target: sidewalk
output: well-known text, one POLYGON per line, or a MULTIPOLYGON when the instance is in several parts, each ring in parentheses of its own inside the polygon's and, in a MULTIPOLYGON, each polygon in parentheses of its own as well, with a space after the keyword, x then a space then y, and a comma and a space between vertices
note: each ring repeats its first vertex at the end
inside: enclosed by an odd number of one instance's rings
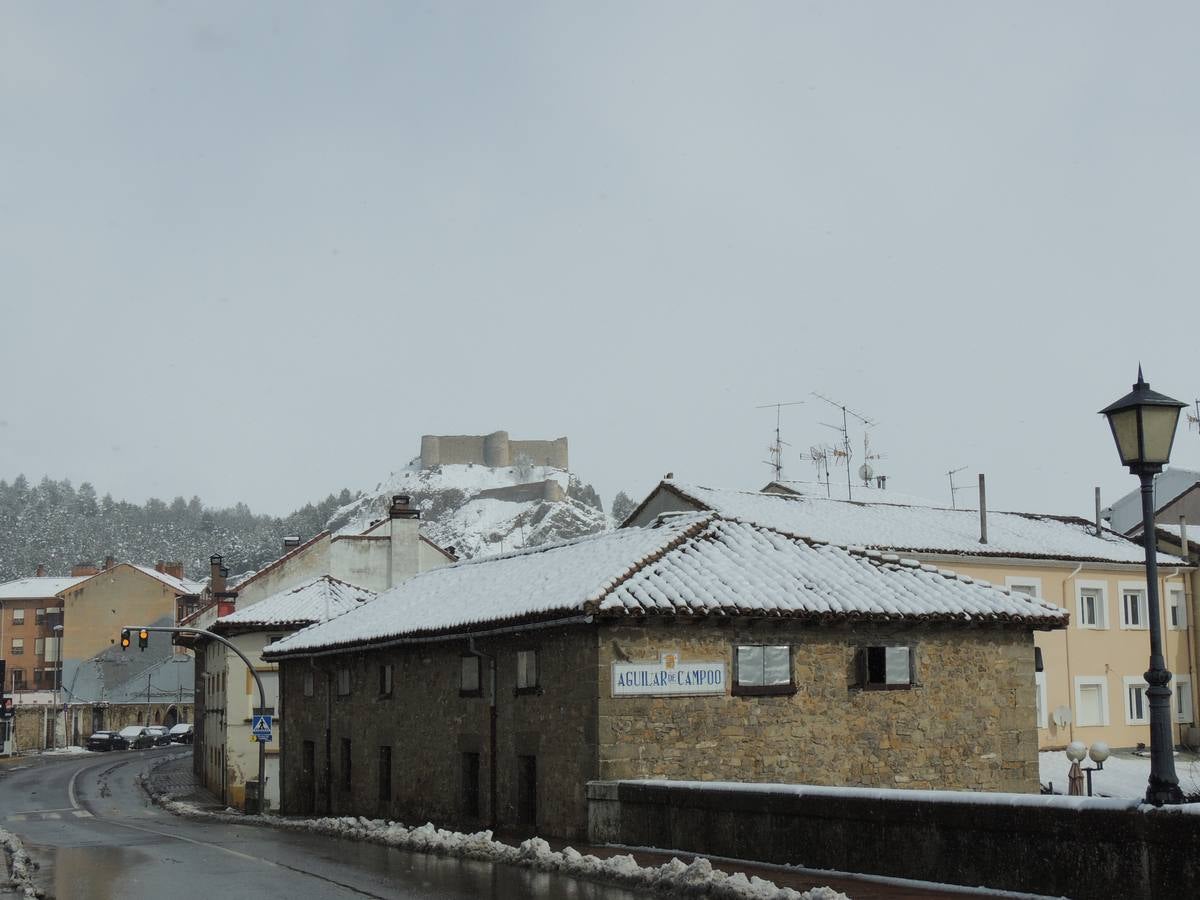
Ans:
POLYGON ((155 794, 170 794, 172 799, 189 803, 202 810, 222 811, 225 807, 214 795, 201 785, 192 769, 193 758, 191 752, 174 757, 169 757, 146 775, 146 786, 155 794))

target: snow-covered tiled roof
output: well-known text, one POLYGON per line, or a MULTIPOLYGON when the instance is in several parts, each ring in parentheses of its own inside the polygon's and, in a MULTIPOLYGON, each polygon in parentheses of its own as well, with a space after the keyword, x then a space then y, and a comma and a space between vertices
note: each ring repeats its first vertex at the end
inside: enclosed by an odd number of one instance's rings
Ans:
POLYGON ((206 586, 202 583, 184 579, 180 579, 166 573, 158 571, 154 567, 132 564, 134 568, 145 574, 158 580, 177 593, 185 595, 200 594, 206 586))
POLYGON ((303 630, 269 647, 267 657, 385 642, 402 636, 451 632, 477 625, 581 614, 606 616, 647 615, 793 616, 815 618, 932 619, 963 623, 1017 621, 1038 629, 1064 626, 1068 613, 1041 600, 994 587, 889 554, 814 544, 755 524, 728 520, 712 514, 679 515, 649 528, 629 528, 513 554, 478 559, 418 575, 383 593, 370 606, 303 630))
MULTIPOLYGON (((1183 494, 1200 484, 1200 472, 1176 467, 1168 467, 1154 477, 1153 483, 1154 493, 1154 510, 1160 511, 1175 501, 1183 494)), ((1108 511, 1111 527, 1120 533, 1127 534, 1140 532, 1142 524, 1141 489, 1135 489, 1124 495, 1113 504, 1108 511)))
MULTIPOLYGON (((921 553, 1106 562, 1144 563, 1145 551, 1141 545, 1109 530, 1097 536, 1092 524, 1083 519, 1032 514, 989 511, 987 515, 988 544, 980 544, 979 511, 853 502, 711 488, 665 480, 659 488, 682 496, 698 508, 715 511, 728 518, 755 522, 786 533, 848 547, 863 547, 921 553)), ((1159 553, 1159 561, 1165 564, 1185 564, 1176 557, 1159 553)))
POLYGON ((59 577, 35 577, 31 576, 2 584, 0 584, 0 600, 17 599, 43 599, 53 597, 64 590, 86 580, 89 576, 59 577))
POLYGON ((258 602, 218 619, 215 627, 219 632, 222 626, 251 627, 286 627, 295 628, 329 620, 374 599, 375 592, 355 586, 325 574, 278 592, 258 602))

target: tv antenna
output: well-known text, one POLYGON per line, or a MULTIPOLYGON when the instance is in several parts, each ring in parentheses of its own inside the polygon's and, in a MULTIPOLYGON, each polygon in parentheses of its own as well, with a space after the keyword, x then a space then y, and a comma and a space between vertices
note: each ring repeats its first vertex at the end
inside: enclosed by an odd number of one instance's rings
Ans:
POLYGON ((821 423, 840 432, 842 439, 840 448, 834 448, 833 453, 836 463, 844 462, 846 466, 847 480, 847 500, 852 499, 851 461, 853 454, 848 432, 848 415, 858 419, 865 427, 873 427, 876 423, 866 416, 851 410, 843 404, 813 391, 812 395, 841 411, 842 415, 842 422, 840 426, 821 423))
POLYGON ((969 486, 956 486, 954 480, 954 476, 969 467, 964 466, 948 471, 947 473, 949 480, 952 505, 952 509, 957 509, 956 502, 956 496, 958 491, 969 490, 969 486))
POLYGON ((774 441, 769 447, 770 460, 763 463, 773 467, 773 481, 781 481, 783 472, 783 446, 791 446, 790 443, 782 441, 781 434, 781 409, 786 406, 803 405, 804 401, 789 401, 760 405, 756 407, 761 409, 772 408, 776 410, 777 417, 774 441))
POLYGON ((859 477, 863 480, 864 486, 870 487, 872 480, 878 478, 881 486, 886 477, 877 473, 872 465, 872 461, 885 458, 884 454, 871 452, 868 429, 864 427, 863 440, 863 453, 864 461, 858 470, 859 477))
POLYGON ((809 448, 807 456, 815 463, 818 484, 825 484, 827 491, 827 497, 831 497, 829 460, 833 449, 824 445, 815 445, 809 448))
POLYGON ((1198 431, 1200 431, 1200 399, 1196 399, 1194 402, 1195 415, 1190 410, 1187 415, 1188 428, 1190 430, 1192 426, 1196 426, 1198 431))

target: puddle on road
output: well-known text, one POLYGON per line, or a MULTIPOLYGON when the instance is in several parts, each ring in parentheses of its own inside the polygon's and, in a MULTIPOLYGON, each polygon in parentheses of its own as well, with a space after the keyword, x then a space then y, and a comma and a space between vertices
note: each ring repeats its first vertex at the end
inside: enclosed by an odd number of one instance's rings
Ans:
POLYGON ((110 846, 38 848, 43 872, 51 872, 51 882, 39 885, 46 889, 48 895, 59 900, 110 900, 126 893, 122 881, 128 881, 128 872, 137 871, 136 866, 155 862, 154 858, 140 851, 110 846))

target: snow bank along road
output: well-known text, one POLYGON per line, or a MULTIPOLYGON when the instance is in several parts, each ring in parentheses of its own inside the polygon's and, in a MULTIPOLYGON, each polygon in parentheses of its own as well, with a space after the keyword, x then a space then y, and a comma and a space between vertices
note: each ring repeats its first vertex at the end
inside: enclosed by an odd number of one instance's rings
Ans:
MULTIPOLYGON (((45 757, 0 768, 0 827, 17 836, 36 865, 27 888, 61 899, 244 896, 259 898, 362 898, 533 898, 585 900, 630 900, 648 893, 571 877, 563 872, 587 876, 624 875, 627 882, 740 898, 831 900, 843 896, 825 888, 804 894, 756 880, 715 873, 704 859, 687 866, 677 860, 658 869, 634 871, 636 864, 582 857, 550 852, 543 841, 528 841, 514 852, 515 866, 470 853, 449 857, 405 850, 369 840, 365 823, 313 821, 284 830, 257 827, 234 816, 208 816, 193 821, 171 815, 150 803, 137 780, 164 756, 179 754, 176 749, 65 758, 45 757), (339 833, 359 840, 337 839, 339 833)), ((483 835, 456 835, 429 828, 403 829, 406 834, 428 833, 427 848, 453 853, 456 839, 478 848, 495 844, 483 835)))

